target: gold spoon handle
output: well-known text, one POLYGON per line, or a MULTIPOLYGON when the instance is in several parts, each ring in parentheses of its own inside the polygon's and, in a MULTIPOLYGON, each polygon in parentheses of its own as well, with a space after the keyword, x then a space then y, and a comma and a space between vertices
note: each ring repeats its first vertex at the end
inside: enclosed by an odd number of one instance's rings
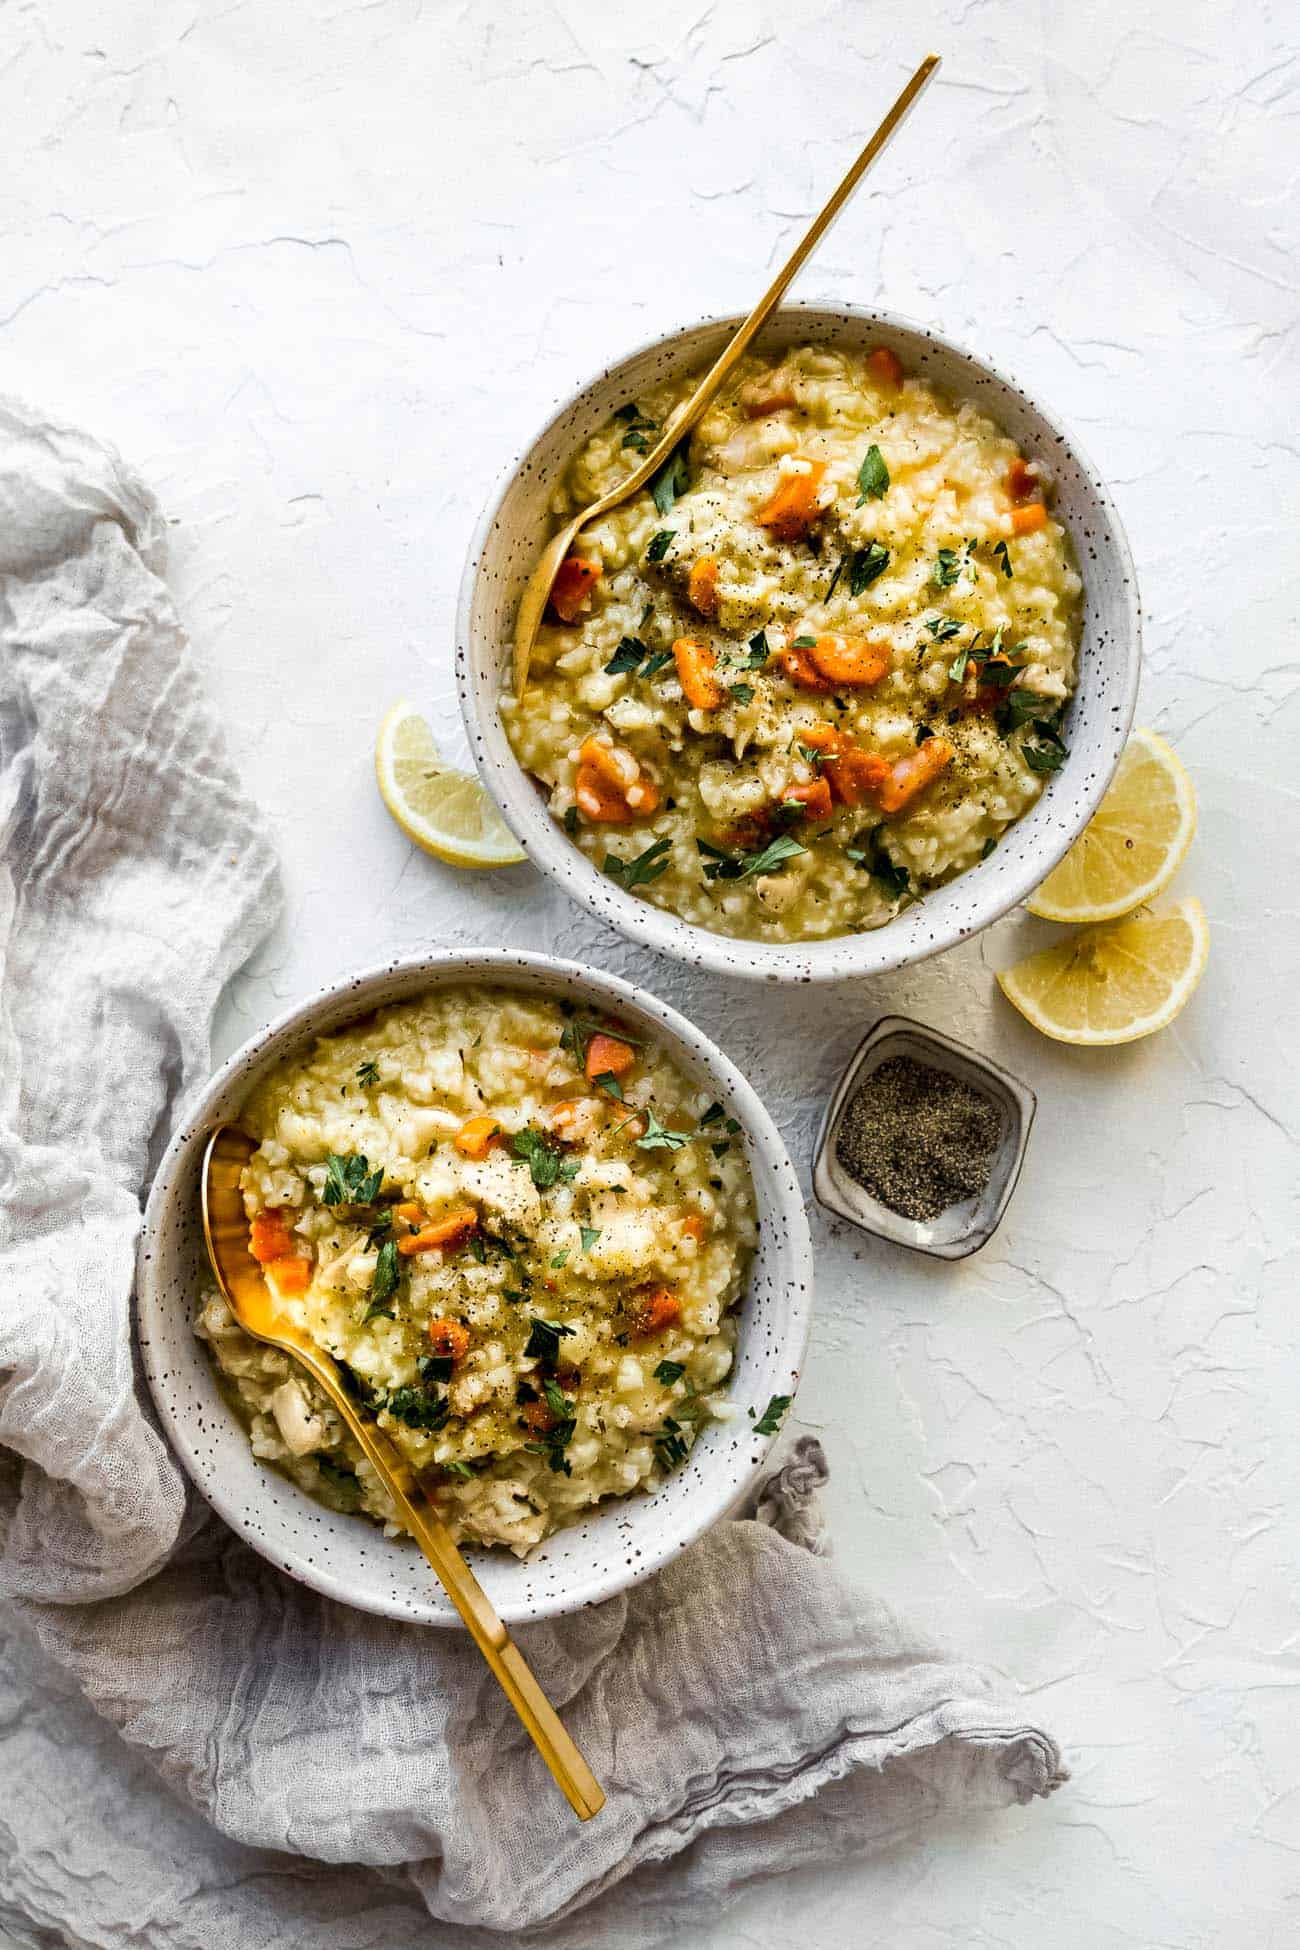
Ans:
POLYGON ((555 1779, 580 1819, 587 1820, 604 1806, 604 1793, 444 1524, 425 1502, 417 1503, 407 1489, 412 1480, 407 1464, 383 1433, 362 1419, 343 1389, 332 1364, 301 1351, 299 1355, 373 1465, 403 1519, 555 1779))
POLYGON ((939 55, 927 54, 829 199, 814 218, 780 272, 685 403, 671 415, 660 439, 617 485, 556 532, 544 548, 521 595, 515 620, 513 670, 515 693, 523 697, 534 643, 559 566, 579 533, 589 523, 618 506, 647 484, 698 422, 727 377, 761 329, 866 172, 901 123, 939 64, 939 55))
POLYGON ((899 127, 941 60, 937 54, 927 54, 848 171, 815 217, 778 274, 682 407, 673 414, 660 440, 631 474, 587 510, 583 525, 617 505, 646 483, 699 421, 723 383, 748 348, 857 187, 862 177, 899 127))

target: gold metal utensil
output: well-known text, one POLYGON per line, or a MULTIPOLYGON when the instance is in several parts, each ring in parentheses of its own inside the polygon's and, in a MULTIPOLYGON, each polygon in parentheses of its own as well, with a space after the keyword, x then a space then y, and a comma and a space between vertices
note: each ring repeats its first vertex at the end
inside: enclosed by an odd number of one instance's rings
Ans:
POLYGON ((241 1174, 256 1146, 245 1133, 228 1124, 215 1130, 204 1153, 201 1182, 204 1235, 218 1286, 245 1332, 291 1356, 313 1377, 375 1469, 402 1517, 571 1806, 583 1821, 600 1811, 606 1797, 441 1520, 421 1495, 408 1462, 380 1428, 363 1418, 346 1392, 336 1363, 282 1312, 249 1246, 248 1227, 241 1189, 241 1174))
POLYGON ((547 543, 522 594, 516 618, 514 646, 514 677, 516 693, 521 697, 526 684, 532 651, 556 574, 581 530, 631 497, 647 484, 699 421, 726 380, 856 188, 865 173, 896 131, 939 64, 939 55, 927 54, 844 177, 807 229, 785 265, 686 402, 671 414, 660 439, 617 486, 576 515, 547 543))

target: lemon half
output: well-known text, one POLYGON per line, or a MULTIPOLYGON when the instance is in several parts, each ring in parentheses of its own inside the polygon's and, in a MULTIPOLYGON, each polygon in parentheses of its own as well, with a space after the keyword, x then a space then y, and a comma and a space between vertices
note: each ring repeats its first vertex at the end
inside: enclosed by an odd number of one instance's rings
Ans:
POLYGON ((526 857, 476 777, 447 766, 440 756, 429 725, 407 700, 395 704, 380 725, 374 757, 379 788, 388 811, 415 845, 453 866, 479 869, 518 864, 526 857))
POLYGON ((1004 995, 1032 1025, 1051 1038, 1077 1045, 1114 1045, 1136 1040, 1170 1024, 1185 1006, 1205 969, 1209 944, 1208 922, 1199 901, 1189 897, 1161 915, 1143 911, 1126 920, 1081 930, 996 976, 1004 995))
POLYGON ((1031 913, 1046 919, 1074 923, 1096 923, 1117 918, 1152 900, 1165 888, 1187 853, 1196 828, 1196 798, 1189 774, 1167 743, 1150 730, 1137 730, 1125 748, 1113 780, 1095 816, 1067 854, 1026 903, 1031 913))

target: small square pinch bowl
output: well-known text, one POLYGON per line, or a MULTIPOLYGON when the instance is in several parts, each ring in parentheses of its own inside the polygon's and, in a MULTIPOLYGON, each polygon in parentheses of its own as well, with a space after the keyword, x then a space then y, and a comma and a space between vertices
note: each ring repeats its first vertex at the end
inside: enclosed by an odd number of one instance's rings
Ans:
POLYGON ((827 1107, 814 1148, 812 1189, 822 1207, 873 1235, 937 1258, 955 1260, 969 1256, 987 1243, 999 1225, 1020 1175, 1036 1108, 1035 1093, 999 1065, 968 1050, 947 1036, 903 1017, 891 1016, 878 1021, 856 1049, 827 1107), (931 1221, 914 1221, 895 1212, 853 1179, 837 1157, 837 1142, 845 1113, 859 1088, 882 1062, 904 1055, 972 1085, 991 1101, 1000 1115, 1001 1133, 984 1190, 950 1206, 931 1221))

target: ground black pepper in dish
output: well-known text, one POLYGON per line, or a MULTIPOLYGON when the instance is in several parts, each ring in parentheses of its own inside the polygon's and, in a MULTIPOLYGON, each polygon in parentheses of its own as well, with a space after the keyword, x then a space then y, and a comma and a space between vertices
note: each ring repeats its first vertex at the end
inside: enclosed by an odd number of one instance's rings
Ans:
POLYGON ((929 1221, 957 1202, 981 1191, 986 1187, 1003 1130, 998 1106, 974 1085, 903 1054, 887 1059, 870 1072, 847 1106, 836 1139, 836 1159, 857 1183, 899 1215, 916 1221, 929 1221))

